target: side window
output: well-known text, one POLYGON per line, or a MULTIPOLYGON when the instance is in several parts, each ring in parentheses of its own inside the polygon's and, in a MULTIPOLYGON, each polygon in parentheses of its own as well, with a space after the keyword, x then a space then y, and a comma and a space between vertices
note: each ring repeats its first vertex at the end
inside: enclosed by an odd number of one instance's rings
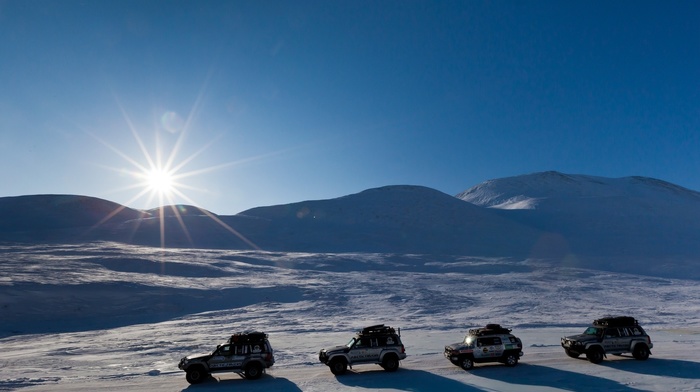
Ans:
POLYGON ((232 355, 232 349, 231 351, 232 346, 227 344, 226 345, 222 345, 218 350, 218 354, 221 355, 227 356, 232 355))
POLYGON ((248 352, 248 346, 246 345, 235 345, 233 350, 235 355, 240 355, 247 354, 248 352))
POLYGON ((501 341, 500 337, 486 337, 482 338, 478 338, 477 341, 477 347, 488 346, 500 345, 501 341))
POLYGON ((355 345, 356 348, 366 348, 370 347, 370 339, 365 337, 363 337, 359 339, 355 345))

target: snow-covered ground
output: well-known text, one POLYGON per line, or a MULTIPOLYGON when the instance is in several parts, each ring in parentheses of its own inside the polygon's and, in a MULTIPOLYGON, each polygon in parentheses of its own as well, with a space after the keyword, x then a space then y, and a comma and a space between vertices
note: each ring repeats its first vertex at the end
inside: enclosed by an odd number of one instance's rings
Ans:
POLYGON ((533 260, 521 260, 382 254, 312 254, 190 249, 170 250, 106 243, 81 245, 1 246, 0 255, 0 390, 45 391, 143 390, 154 391, 201 390, 286 391, 373 390, 400 391, 688 391, 700 389, 700 287, 695 280, 670 279, 555 266, 533 260), (261 329, 269 334, 277 362, 260 381, 248 381, 235 374, 219 374, 204 384, 190 386, 176 366, 182 356, 211 350, 236 330, 261 329), (566 357, 558 342, 561 336, 579 333, 592 319, 611 314, 628 314, 638 318, 654 342, 653 357, 644 362, 627 357, 610 357, 600 365, 566 357), (399 327, 409 355, 397 373, 388 373, 373 365, 359 366, 344 376, 336 377, 316 359, 319 348, 344 343, 361 327, 379 322, 399 327), (511 327, 523 341, 525 355, 515 369, 487 363, 467 372, 450 364, 442 355, 444 345, 460 340, 469 328, 495 322, 511 327))

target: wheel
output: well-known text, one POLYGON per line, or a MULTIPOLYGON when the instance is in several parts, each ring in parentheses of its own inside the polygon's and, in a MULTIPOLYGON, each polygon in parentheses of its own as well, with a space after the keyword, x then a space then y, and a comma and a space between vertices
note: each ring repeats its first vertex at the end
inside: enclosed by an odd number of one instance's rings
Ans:
POLYGON ((247 365, 244 373, 246 378, 249 379, 254 380, 260 378, 262 375, 262 367, 259 363, 255 362, 254 362, 247 365))
POLYGON ((588 350, 586 354, 588 360, 592 363, 597 364, 602 362, 603 361, 604 353, 601 348, 593 348, 595 349, 588 350))
POLYGON ((634 349, 633 352, 633 357, 638 360, 646 360, 649 358, 650 352, 648 347, 644 344, 637 344, 634 349))
POLYGON ((202 382, 208 377, 208 373, 200 366, 190 367, 186 372, 186 380, 191 384, 197 384, 202 382))
POLYGON ((387 371, 391 372, 396 371, 399 367, 399 361, 396 355, 395 355, 390 354, 385 356, 382 362, 382 367, 387 371))
POLYGON ((335 375, 340 375, 344 374, 347 370, 347 363, 344 359, 338 358, 337 358, 330 361, 329 365, 331 372, 335 375))
POLYGON ((580 354, 580 353, 573 351, 572 351, 569 349, 565 349, 565 351, 566 355, 572 358, 578 358, 580 354))
POLYGON ((517 365, 519 358, 516 354, 510 353, 505 356, 505 360, 504 361, 505 365, 509 367, 513 367, 517 365))
POLYGON ((467 357, 462 359, 461 358, 460 365, 464 370, 469 370, 473 368, 474 367, 474 363, 472 359, 467 357))

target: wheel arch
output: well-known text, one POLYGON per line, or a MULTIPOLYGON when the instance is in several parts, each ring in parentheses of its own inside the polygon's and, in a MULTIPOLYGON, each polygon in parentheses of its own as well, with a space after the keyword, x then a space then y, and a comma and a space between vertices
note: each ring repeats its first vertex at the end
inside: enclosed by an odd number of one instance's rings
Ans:
POLYGON ((341 360, 345 362, 346 364, 350 365, 351 363, 350 359, 346 355, 342 354, 335 354, 330 356, 329 356, 326 364, 327 364, 329 367, 331 362, 337 360, 341 360))
POLYGON ((390 350, 386 350, 382 352, 379 357, 379 362, 383 362, 385 358, 389 356, 394 356, 398 362, 399 360, 400 362, 400 356, 395 352, 390 350))
POLYGON ((650 350, 649 346, 646 341, 636 340, 637 341, 633 341, 630 346, 630 351, 634 351, 635 348, 640 345, 647 348, 647 350, 651 351, 650 350))
POLYGON ((595 350, 600 351, 605 355, 605 350, 601 343, 592 343, 590 344, 588 344, 585 348, 585 352, 587 352, 595 350))
POLYGON ((252 364, 256 364, 260 366, 263 370, 267 367, 265 363, 261 360, 257 358, 253 358, 251 359, 247 359, 241 364, 241 368, 244 369, 248 366, 252 364))
POLYGON ((186 372, 193 370, 198 368, 208 373, 210 372, 210 368, 206 362, 199 362, 197 363, 191 364, 184 369, 182 369, 186 372))

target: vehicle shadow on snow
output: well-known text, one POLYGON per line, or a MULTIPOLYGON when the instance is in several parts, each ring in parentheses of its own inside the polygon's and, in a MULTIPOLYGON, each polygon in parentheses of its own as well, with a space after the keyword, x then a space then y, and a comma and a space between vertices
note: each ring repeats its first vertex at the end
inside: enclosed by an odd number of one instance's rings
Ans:
POLYGON ((601 365, 624 371, 647 375, 666 377, 671 377, 689 379, 697 379, 700 374, 700 362, 680 360, 657 358, 652 357, 645 361, 634 360, 632 357, 627 357, 631 360, 602 361, 601 365))
POLYGON ((568 371, 546 366, 535 365, 525 363, 521 363, 513 368, 506 368, 503 366, 484 366, 472 371, 474 375, 503 382, 508 384, 547 387, 579 392, 590 391, 610 391, 624 392, 639 391, 638 389, 632 388, 614 380, 591 375, 568 371))
POLYGON ((440 376, 426 371, 401 368, 396 373, 389 373, 383 370, 369 371, 364 371, 357 373, 350 371, 343 375, 336 377, 339 382, 347 386, 364 388, 373 390, 380 389, 394 389, 417 392, 440 391, 466 391, 483 392, 483 390, 478 388, 473 387, 452 379, 440 376))
POLYGON ((234 389, 242 391, 263 392, 277 391, 284 392, 301 392, 302 390, 293 382, 285 378, 275 377, 266 374, 258 380, 247 380, 242 377, 236 377, 233 374, 231 379, 227 374, 226 378, 218 377, 212 377, 200 384, 191 385, 181 390, 182 392, 203 391, 209 391, 230 390, 234 389))

